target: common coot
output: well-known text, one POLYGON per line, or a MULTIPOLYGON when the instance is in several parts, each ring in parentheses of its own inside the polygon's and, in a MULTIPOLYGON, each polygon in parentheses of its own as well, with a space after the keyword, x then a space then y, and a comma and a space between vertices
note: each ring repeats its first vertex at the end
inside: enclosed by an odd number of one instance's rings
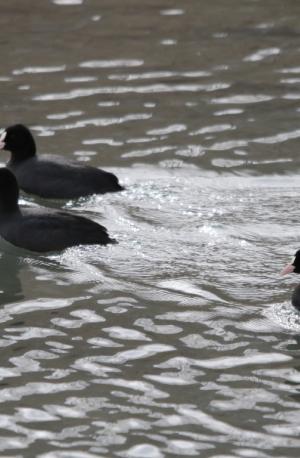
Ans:
POLYGON ((75 161, 70 161, 58 156, 45 154, 41 155, 36 155, 36 145, 33 137, 29 129, 20 123, 7 128, 0 136, 0 149, 11 151, 11 157, 7 165, 16 177, 20 188, 26 192, 45 198, 67 199, 96 194, 120 191, 124 189, 119 183, 118 178, 113 174, 91 166, 84 166, 75 161))
MULTIPOLYGON (((298 250, 295 255, 293 261, 289 264, 282 270, 281 274, 284 275, 291 273, 295 273, 299 274, 300 272, 300 250, 298 250)), ((297 285, 293 292, 291 300, 293 306, 299 311, 300 311, 300 285, 297 285)))
POLYGON ((110 238, 105 227, 93 221, 81 216, 62 211, 44 208, 21 208, 18 203, 19 191, 18 185, 14 174, 9 170, 5 168, 0 168, 0 235, 6 240, 14 245, 26 249, 38 252, 56 251, 69 247, 82 244, 99 244, 104 245, 116 242, 110 238))

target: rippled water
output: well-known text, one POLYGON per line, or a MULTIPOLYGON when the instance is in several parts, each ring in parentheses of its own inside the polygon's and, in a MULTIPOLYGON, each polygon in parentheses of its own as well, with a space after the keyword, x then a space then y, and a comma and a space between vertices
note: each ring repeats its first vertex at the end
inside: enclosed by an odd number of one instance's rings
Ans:
MULTIPOLYGON (((0 77, 2 127, 21 121, 33 129, 40 152, 51 152, 114 171, 126 187, 126 192, 69 201, 47 201, 23 194, 22 205, 44 205, 71 210, 105 224, 120 244, 109 247, 76 247, 60 253, 37 255, 0 242, 0 312, 2 357, 0 367, 0 452, 3 457, 75 458, 200 456, 205 458, 254 457, 299 457, 300 385, 300 317, 290 306, 290 296, 297 278, 282 279, 278 272, 300 246, 299 174, 300 108, 300 3, 288 0, 172 1, 45 0, 41 2, 11 0, 2 5, 0 20, 2 59, 0 77)), ((2 152, 2 164, 9 156, 2 152)))

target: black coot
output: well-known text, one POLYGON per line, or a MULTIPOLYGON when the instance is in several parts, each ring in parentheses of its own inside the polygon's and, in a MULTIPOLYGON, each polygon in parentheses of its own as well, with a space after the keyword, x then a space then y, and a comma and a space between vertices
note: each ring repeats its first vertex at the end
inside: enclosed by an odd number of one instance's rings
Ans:
POLYGON ((119 183, 117 178, 114 174, 89 166, 84 166, 74 161, 69 161, 59 156, 51 155, 37 155, 35 141, 29 129, 22 124, 16 124, 6 129, 0 136, 0 149, 11 151, 11 157, 7 165, 16 177, 20 188, 26 192, 46 198, 68 199, 95 194, 120 191, 124 189, 119 183))
MULTIPOLYGON (((281 274, 283 275, 291 273, 295 273, 299 274, 300 272, 300 250, 298 250, 295 255, 295 257, 292 263, 287 265, 282 271, 281 274)), ((299 285, 293 290, 291 301, 293 306, 299 311, 300 311, 300 285, 299 285)))
POLYGON ((20 208, 18 203, 19 191, 17 182, 14 174, 5 168, 0 168, 0 235, 6 240, 16 246, 33 251, 41 252, 54 251, 81 244, 102 244, 104 245, 115 242, 108 235, 106 228, 93 221, 83 217, 71 214, 67 212, 43 208, 20 208))

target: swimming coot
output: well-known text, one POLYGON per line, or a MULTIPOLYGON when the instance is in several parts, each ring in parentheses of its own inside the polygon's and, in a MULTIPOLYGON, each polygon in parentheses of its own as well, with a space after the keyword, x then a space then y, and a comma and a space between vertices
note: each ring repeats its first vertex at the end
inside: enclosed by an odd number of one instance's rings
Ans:
POLYGON ((37 155, 35 141, 29 129, 25 126, 21 124, 16 124, 6 129, 0 136, 0 149, 11 151, 11 157, 7 165, 16 177, 20 188, 26 192, 46 198, 68 199, 95 194, 120 191, 124 189, 119 183, 117 178, 114 174, 89 166, 84 166, 74 161, 69 161, 59 156, 51 155, 37 155))
MULTIPOLYGON (((281 274, 283 275, 291 273, 295 273, 299 274, 300 272, 300 250, 298 250, 295 255, 295 257, 292 263, 287 265, 282 271, 281 274)), ((292 304, 296 309, 300 311, 300 285, 298 285, 293 291, 291 300, 292 304)))
POLYGON ((0 235, 6 240, 16 246, 33 251, 41 252, 54 251, 81 244, 102 244, 104 245, 116 242, 109 237, 106 228, 95 222, 83 217, 66 212, 43 208, 20 208, 18 203, 19 191, 17 182, 14 174, 5 168, 0 168, 0 235))

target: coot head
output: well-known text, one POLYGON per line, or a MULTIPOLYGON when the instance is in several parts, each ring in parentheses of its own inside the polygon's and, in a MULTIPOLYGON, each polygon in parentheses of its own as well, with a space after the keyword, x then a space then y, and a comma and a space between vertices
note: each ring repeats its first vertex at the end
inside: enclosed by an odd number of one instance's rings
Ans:
POLYGON ((4 213, 10 213, 16 211, 18 207, 19 190, 16 178, 12 172, 5 168, 0 168, 0 215, 4 213))
POLYGON ((9 150, 12 154, 12 160, 22 160, 34 156, 36 152, 36 148, 34 139, 29 129, 25 126, 21 124, 17 124, 7 128, 0 136, 0 149, 9 150))
POLYGON ((298 250, 295 254, 293 261, 284 268, 281 273, 283 275, 291 273, 300 273, 300 250, 298 250))

